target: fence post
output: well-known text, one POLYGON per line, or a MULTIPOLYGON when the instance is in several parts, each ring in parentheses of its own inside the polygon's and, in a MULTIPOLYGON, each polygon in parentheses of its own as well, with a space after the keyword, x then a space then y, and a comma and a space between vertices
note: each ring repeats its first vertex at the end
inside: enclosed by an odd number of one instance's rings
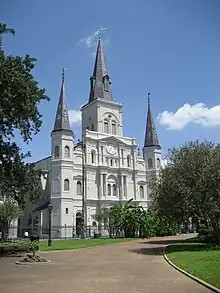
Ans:
POLYGON ((66 239, 66 223, 65 225, 65 241, 66 239))

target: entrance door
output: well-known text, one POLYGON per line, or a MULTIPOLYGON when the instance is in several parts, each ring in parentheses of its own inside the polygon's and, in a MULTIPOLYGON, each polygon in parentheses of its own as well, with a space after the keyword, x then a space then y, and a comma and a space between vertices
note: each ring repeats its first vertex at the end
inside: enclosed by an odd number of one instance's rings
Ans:
POLYGON ((81 233, 82 223, 82 214, 81 212, 77 212, 76 217, 76 236, 79 237, 80 237, 81 233))

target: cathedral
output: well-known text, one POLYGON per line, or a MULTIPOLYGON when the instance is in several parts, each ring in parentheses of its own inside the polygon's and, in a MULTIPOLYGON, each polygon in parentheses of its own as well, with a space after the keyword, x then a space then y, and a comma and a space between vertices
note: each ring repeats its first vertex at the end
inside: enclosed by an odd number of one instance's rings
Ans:
POLYGON ((23 230, 31 229, 37 229, 40 236, 48 233, 49 214, 51 213, 52 235, 56 237, 67 237, 72 237, 74 226, 77 234, 80 234, 81 221, 84 217, 85 227, 98 227, 99 223, 94 220, 94 216, 100 209, 109 207, 118 203, 124 204, 131 198, 133 205, 140 206, 147 210, 151 200, 150 190, 148 184, 152 176, 156 176, 161 166, 161 147, 159 143, 151 110, 150 101, 148 97, 148 108, 146 126, 146 131, 142 156, 134 138, 124 136, 123 129, 122 104, 112 99, 112 87, 104 56, 102 40, 99 38, 93 73, 90 79, 90 90, 88 102, 81 107, 82 117, 82 141, 74 142, 74 134, 70 126, 64 83, 64 72, 63 74, 60 95, 54 124, 51 134, 51 156, 36 162, 36 168, 42 171, 41 181, 43 190, 43 199, 37 204, 31 204, 27 206, 24 215, 19 221, 19 228, 23 230), (52 208, 50 213, 48 203, 52 208))

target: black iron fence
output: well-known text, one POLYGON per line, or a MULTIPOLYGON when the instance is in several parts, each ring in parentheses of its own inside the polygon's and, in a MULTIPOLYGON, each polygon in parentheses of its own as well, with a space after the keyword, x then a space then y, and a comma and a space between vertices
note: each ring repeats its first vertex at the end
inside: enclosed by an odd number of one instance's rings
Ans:
MULTIPOLYGON (((76 239, 81 238, 84 233, 84 238, 100 238, 100 237, 104 238, 109 237, 109 233, 107 228, 103 226, 95 227, 93 226, 89 226, 85 227, 84 232, 83 234, 80 226, 69 226, 65 225, 63 226, 52 226, 51 229, 51 238, 54 239, 76 239)), ((8 238, 28 238, 31 236, 37 236, 41 239, 48 239, 49 235, 49 228, 38 225, 34 227, 10 227, 8 233, 8 238)), ((111 236, 116 237, 120 237, 122 236, 117 233, 111 230, 111 236)), ((0 237, 1 239, 1 234, 0 237)))

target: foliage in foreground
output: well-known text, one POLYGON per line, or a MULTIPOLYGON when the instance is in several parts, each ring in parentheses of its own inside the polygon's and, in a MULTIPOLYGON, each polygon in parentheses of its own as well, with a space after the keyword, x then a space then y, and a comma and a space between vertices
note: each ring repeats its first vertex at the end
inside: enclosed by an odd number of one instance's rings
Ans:
POLYGON ((168 156, 168 165, 163 169, 162 169, 158 179, 152 183, 151 189, 155 204, 164 216, 171 217, 180 223, 183 222, 187 222, 190 217, 202 222, 207 226, 211 226, 215 241, 220 244, 220 144, 215 144, 207 141, 201 142, 198 141, 194 142, 189 142, 178 148, 175 148, 169 151, 168 156))
POLYGON ((103 224, 108 230, 110 239, 114 234, 126 237, 146 237, 172 235, 176 234, 178 231, 178 226, 176 222, 171 221, 168 217, 162 216, 155 210, 147 212, 140 206, 132 205, 132 199, 123 205, 121 204, 117 204, 108 209, 109 208, 104 208, 99 212, 94 215, 94 219, 99 222, 103 224))
POLYGON ((19 207, 17 202, 16 201, 11 199, 7 199, 7 200, 1 203, 0 204, 0 231, 2 231, 2 239, 7 238, 9 228, 12 221, 13 220, 21 216, 22 212, 21 208, 19 207))
MULTIPOLYGON (((10 33, 15 34, 14 30, 7 27, 7 25, 0 23, 0 196, 6 199, 14 199, 23 209, 27 201, 38 201, 42 194, 39 179, 39 172, 35 171, 34 164, 25 163, 25 159, 31 154, 23 154, 14 139, 15 135, 20 134, 23 141, 28 143, 34 135, 38 133, 42 124, 41 115, 38 110, 38 106, 41 101, 50 99, 45 94, 45 90, 40 88, 31 73, 35 66, 36 59, 31 57, 27 53, 25 57, 15 56, 7 56, 4 51, 3 46, 3 37, 5 33, 10 33)), ((12 217, 9 214, 9 219, 12 217)), ((2 226, 5 223, 1 222, 2 226)))

